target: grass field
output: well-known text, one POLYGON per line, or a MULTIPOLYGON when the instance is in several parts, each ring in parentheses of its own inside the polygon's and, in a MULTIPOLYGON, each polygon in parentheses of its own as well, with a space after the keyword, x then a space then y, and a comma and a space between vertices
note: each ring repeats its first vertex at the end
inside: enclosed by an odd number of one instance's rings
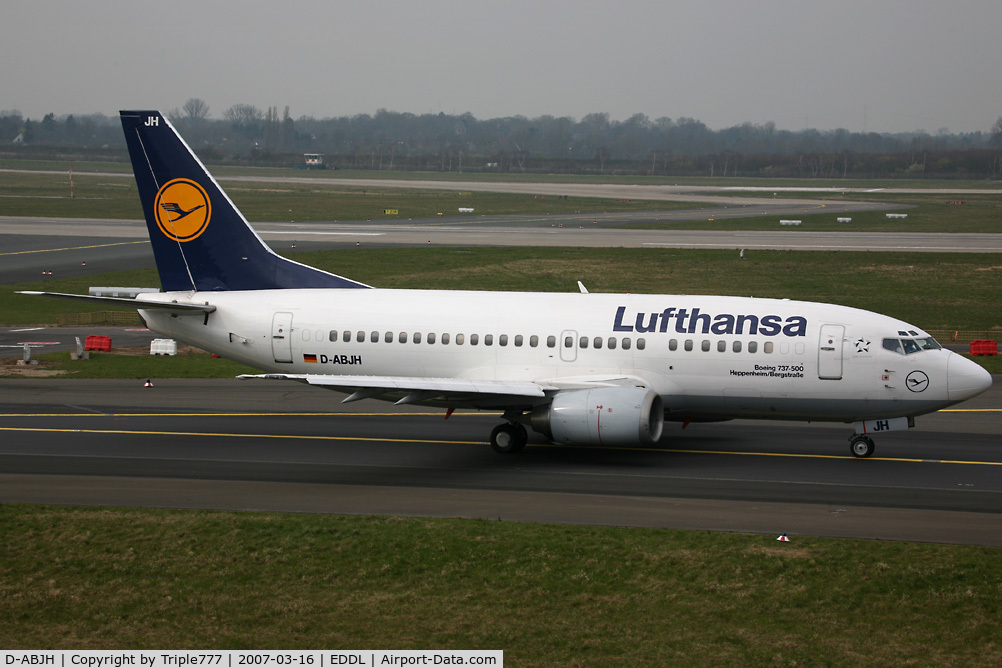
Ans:
POLYGON ((0 645, 6 649, 201 648, 412 648, 503 649, 508 666, 875 665, 998 666, 1002 660, 1002 579, 996 549, 792 537, 792 543, 776 543, 775 537, 616 528, 531 525, 483 520, 477 521, 45 507, 0 505, 0 645))
MULTIPOLYGON (((626 292, 668 294, 716 294, 799 299, 843 304, 895 316, 929 330, 988 330, 1002 327, 1002 312, 997 301, 1002 291, 1002 260, 995 254, 888 253, 749 250, 741 260, 737 251, 720 250, 541 248, 415 248, 411 249, 359 249, 295 254, 295 259, 378 287, 403 288, 538 291, 575 291, 579 279, 593 292, 626 292)), ((87 305, 12 294, 16 290, 44 290, 85 294, 89 285, 159 286, 153 269, 68 279, 56 279, 0 287, 0 321, 7 325, 53 324, 56 314, 95 310, 87 305)))
POLYGON ((187 352, 174 356, 150 356, 148 348, 141 350, 122 350, 114 348, 109 352, 91 351, 87 360, 72 360, 69 352, 43 353, 35 352, 32 357, 39 364, 26 367, 16 365, 17 358, 0 361, 0 376, 11 377, 120 378, 127 379, 178 378, 233 378, 241 374, 254 374, 262 371, 227 359, 213 357, 205 351, 187 352))

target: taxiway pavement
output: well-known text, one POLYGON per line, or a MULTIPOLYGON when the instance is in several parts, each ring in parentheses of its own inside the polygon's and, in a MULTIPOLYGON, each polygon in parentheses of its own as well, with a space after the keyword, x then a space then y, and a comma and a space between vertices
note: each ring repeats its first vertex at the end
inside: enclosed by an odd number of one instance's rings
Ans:
MULTIPOLYGON (((1002 253, 1002 234, 973 234, 684 230, 667 231, 624 229, 604 223, 607 215, 595 214, 571 219, 532 219, 510 216, 488 222, 458 221, 446 224, 436 220, 388 223, 278 222, 255 224, 256 231, 274 249, 283 253, 316 250, 401 246, 602 247, 780 250, 839 250, 892 252, 961 252, 1002 253)), ((153 266, 153 259, 145 223, 138 221, 105 221, 0 218, 0 234, 4 240, 0 256, 0 284, 60 278, 153 266)))
POLYGON ((873 459, 858 460, 848 455, 847 426, 743 421, 709 425, 670 424, 659 448, 646 449, 562 448, 535 438, 519 456, 498 456, 485 443, 497 415, 456 413, 446 422, 442 411, 398 407, 378 402, 339 403, 340 395, 288 381, 154 380, 154 388, 144 388, 139 380, 13 380, 0 380, 0 501, 467 517, 543 522, 622 525, 922 541, 1002 546, 1002 387, 955 408, 918 419, 918 429, 882 436, 873 459))

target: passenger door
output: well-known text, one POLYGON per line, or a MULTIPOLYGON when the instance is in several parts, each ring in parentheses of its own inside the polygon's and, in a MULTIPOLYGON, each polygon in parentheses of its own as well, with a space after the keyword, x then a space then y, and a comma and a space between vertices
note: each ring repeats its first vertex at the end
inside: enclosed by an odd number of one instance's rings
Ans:
POLYGON ((284 363, 292 363, 291 337, 292 331, 292 314, 287 312, 276 312, 273 317, 272 332, 272 344, 273 354, 275 362, 284 363))
POLYGON ((841 325, 822 325, 820 333, 818 360, 818 371, 819 379, 838 380, 842 378, 843 372, 843 343, 845 327, 841 325))

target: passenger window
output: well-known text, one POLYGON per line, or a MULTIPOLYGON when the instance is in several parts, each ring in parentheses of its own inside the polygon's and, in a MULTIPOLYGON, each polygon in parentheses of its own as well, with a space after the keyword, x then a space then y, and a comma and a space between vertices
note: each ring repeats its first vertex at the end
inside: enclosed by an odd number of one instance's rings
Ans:
POLYGON ((465 340, 465 335, 461 333, 456 335, 456 342, 455 340, 456 345, 463 345, 465 340))
POLYGON ((622 349, 624 350, 628 350, 631 348, 632 344, 632 340, 628 337, 624 337, 622 340, 622 349))
POLYGON ((356 340, 359 344, 365 341, 365 332, 360 330, 361 331, 358 331, 356 336, 356 340))
POLYGON ((564 347, 567 348, 572 348, 573 346, 573 338, 570 336, 566 336, 564 340, 564 347))
POLYGON ((479 335, 477 334, 471 334, 470 337, 470 346, 474 346, 478 345, 479 341, 479 335))
POLYGON ((400 332, 398 336, 398 341, 401 343, 406 343, 408 339, 408 334, 405 332, 400 332))
POLYGON ((732 347, 732 351, 736 353, 740 353, 742 349, 742 344, 741 342, 737 340, 733 342, 732 347))
POLYGON ((556 345, 556 337, 552 335, 549 335, 546 340, 546 344, 548 348, 554 348, 556 345))
POLYGON ((703 340, 701 343, 701 349, 703 352, 707 352, 711 349, 710 348, 711 345, 709 340, 703 340))
POLYGON ((758 348, 758 346, 756 341, 750 341, 748 344, 748 352, 751 353, 756 353, 758 348))
POLYGON ((593 340, 593 347, 596 349, 601 349, 602 347, 602 339, 603 338, 595 336, 593 340))
POLYGON ((646 342, 645 338, 641 337, 637 339, 637 349, 640 350, 644 350, 646 346, 646 342))
POLYGON ((582 349, 587 349, 588 347, 588 341, 587 337, 583 336, 579 338, 579 347, 582 349))
POLYGON ((726 346, 726 341, 720 339, 717 343, 717 351, 722 353, 726 352, 727 344, 726 346))
POLYGON ((522 335, 516 335, 514 338, 514 344, 516 347, 520 347, 524 344, 523 343, 524 340, 522 335))
POLYGON ((774 350, 774 346, 773 342, 769 341, 764 343, 763 348, 764 353, 768 354, 772 354, 774 350))
POLYGON ((338 332, 335 330, 331 330, 329 333, 329 341, 332 342, 337 342, 338 338, 338 332))
POLYGON ((436 340, 436 334, 434 333, 428 333, 426 339, 427 343, 430 344, 434 344, 436 340))
POLYGON ((670 339, 669 342, 668 347, 670 351, 676 351, 678 348, 678 341, 675 339, 670 339))
POLYGON ((388 343, 392 343, 393 341, 394 336, 392 332, 388 331, 387 331, 384 336, 384 342, 388 343))
POLYGON ((684 343, 684 350, 688 352, 693 350, 693 342, 691 339, 687 339, 684 343))
POLYGON ((370 341, 373 343, 377 343, 379 340, 379 332, 377 331, 372 331, 370 334, 370 341))
POLYGON ((448 345, 450 341, 450 335, 447 333, 443 333, 441 337, 441 344, 444 345, 448 345))
POLYGON ((489 334, 484 336, 484 344, 485 346, 489 346, 493 345, 493 335, 489 334))
POLYGON ((413 335, 413 343, 416 344, 420 344, 422 339, 422 336, 420 332, 415 332, 413 335))
POLYGON ((351 332, 347 330, 345 330, 342 334, 342 341, 346 343, 347 343, 351 341, 351 332))
POLYGON ((498 344, 503 347, 508 345, 508 335, 504 334, 506 335, 499 335, 498 340, 498 344))
POLYGON ((529 341, 530 347, 534 348, 538 346, 539 341, 539 337, 536 335, 531 335, 529 341))
POLYGON ((607 347, 610 349, 616 349, 617 345, 617 339, 614 337, 609 337, 607 343, 607 347))

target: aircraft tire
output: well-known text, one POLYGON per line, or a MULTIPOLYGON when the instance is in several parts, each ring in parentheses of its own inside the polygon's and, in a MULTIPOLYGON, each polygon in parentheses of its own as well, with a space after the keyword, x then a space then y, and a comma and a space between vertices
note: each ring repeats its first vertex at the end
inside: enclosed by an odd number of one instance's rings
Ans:
POLYGON ((490 443, 495 452, 502 454, 513 454, 523 449, 527 441, 527 433, 525 427, 520 424, 505 423, 494 428, 491 434, 490 443))
POLYGON ((875 449, 875 445, 872 439, 864 435, 858 435, 850 439, 850 451, 855 458, 866 458, 871 456, 875 449))

